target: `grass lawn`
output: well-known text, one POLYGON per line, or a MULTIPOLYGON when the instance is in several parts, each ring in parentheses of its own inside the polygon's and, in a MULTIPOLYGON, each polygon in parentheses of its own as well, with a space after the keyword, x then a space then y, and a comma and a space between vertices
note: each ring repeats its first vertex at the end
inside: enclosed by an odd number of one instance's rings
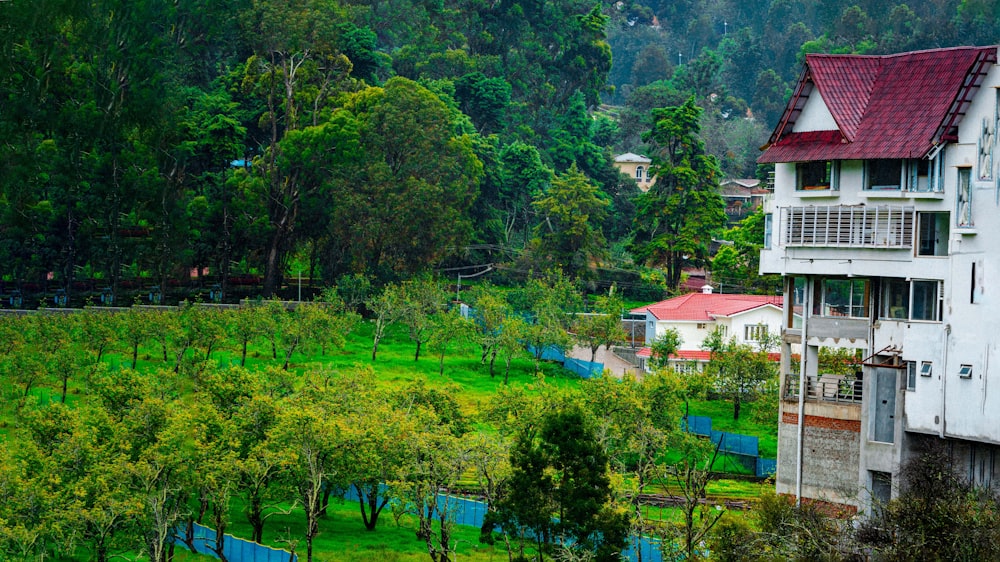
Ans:
MULTIPOLYGON (((410 341, 405 326, 390 326, 380 346, 376 361, 371 360, 372 322, 360 323, 349 336, 344 349, 307 349, 294 353, 290 367, 297 374, 320 369, 349 370, 371 366, 380 384, 399 387, 420 379, 432 387, 452 389, 465 414, 472 416, 503 386, 504 365, 498 361, 494 378, 489 375, 488 366, 480 365, 479 347, 471 343, 451 344, 444 361, 444 373, 439 373, 438 357, 424 346, 419 361, 414 361, 415 344, 410 341)), ((327 519, 322 521, 314 547, 315 559, 323 561, 356 561, 377 559, 383 562, 425 560, 428 556, 426 545, 414 537, 415 521, 409 516, 402 516, 397 522, 388 511, 384 512, 377 531, 367 531, 362 524, 357 504, 334 501, 327 519)), ((693 401, 690 405, 690 414, 713 417, 713 429, 759 436, 761 456, 774 458, 776 451, 777 424, 759 424, 752 420, 753 403, 744 405, 740 421, 732 421, 732 404, 722 401, 693 401)), ((288 516, 276 516, 267 522, 264 542, 279 548, 289 548, 288 537, 297 538, 296 551, 305 558, 305 545, 301 538, 304 519, 300 511, 288 516)), ((502 544, 491 546, 480 544, 478 528, 457 526, 455 534, 459 558, 469 560, 508 560, 508 554, 502 544)), ((731 479, 713 480, 708 487, 708 496, 715 501, 751 499, 757 497, 762 484, 731 479)), ((5 383, 0 408, 0 446, 16 421, 16 405, 20 398, 16 387, 5 383)), ((140 348, 138 370, 150 373, 159 370, 173 371, 173 356, 165 362, 158 344, 151 342, 140 348)), ((526 353, 512 362, 509 381, 515 387, 536 383, 534 360, 526 353)), ((557 364, 542 363, 541 373, 547 383, 560 388, 575 388, 582 380, 557 364)), ((261 339, 250 347, 246 366, 251 369, 282 365, 282 357, 272 359, 270 345, 261 339)), ((42 403, 58 401, 61 396, 52 380, 39 382, 29 394, 42 403)), ((237 345, 230 344, 213 353, 212 359, 222 366, 240 363, 237 345)), ((250 537, 251 533, 238 506, 234 506, 230 533, 239 537, 250 537)), ((73 403, 87 393, 86 380, 81 376, 70 380, 67 402, 73 403)), ((675 508, 651 508, 650 518, 678 521, 679 511, 675 508)), ((130 353, 120 350, 106 355, 104 360, 114 368, 131 361, 130 353)), ((732 458, 718 458, 715 470, 746 473, 732 458)), ((178 390, 183 397, 195 384, 188 377, 178 377, 178 390)), ((209 559, 178 550, 178 561, 193 562, 209 559)), ((665 488, 649 488, 647 492, 676 494, 680 491, 668 483, 665 488)))
MULTIPOLYGON (((320 521, 319 534, 314 541, 314 560, 334 562, 359 562, 375 560, 382 562, 413 562, 426 560, 429 556, 426 543, 416 538, 417 518, 403 514, 397 521, 387 506, 383 512, 375 530, 369 531, 363 526, 357 502, 331 499, 326 518, 320 521)), ((304 516, 300 508, 287 515, 277 515, 266 521, 263 542, 271 547, 289 550, 288 536, 297 540, 295 548, 300 560, 305 561, 306 545, 301 538, 304 527, 304 516)), ((453 543, 457 551, 457 559, 477 561, 504 561, 509 558, 502 541, 493 546, 479 543, 479 528, 455 525, 453 529, 453 543)), ((251 528, 240 512, 239 504, 234 502, 229 533, 238 537, 251 537, 251 528)))

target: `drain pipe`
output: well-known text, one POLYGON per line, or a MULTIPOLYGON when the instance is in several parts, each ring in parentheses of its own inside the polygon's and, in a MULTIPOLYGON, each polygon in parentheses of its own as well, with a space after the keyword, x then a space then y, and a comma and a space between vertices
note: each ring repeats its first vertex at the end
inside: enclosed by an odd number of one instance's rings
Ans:
POLYGON ((951 326, 950 323, 945 325, 944 329, 943 338, 944 342, 943 347, 943 362, 940 375, 941 385, 941 399, 939 433, 941 439, 945 439, 946 429, 946 389, 948 374, 948 350, 950 343, 951 326))
MULTIPOLYGON (((803 470, 804 438, 804 414, 805 396, 807 391, 806 378, 808 362, 807 342, 808 334, 807 330, 808 320, 811 315, 812 286, 813 280, 811 276, 807 276, 803 298, 803 307, 800 352, 799 394, 798 401, 797 436, 796 484, 796 507, 801 507, 803 470)), ((794 295, 794 284, 792 290, 794 295)))

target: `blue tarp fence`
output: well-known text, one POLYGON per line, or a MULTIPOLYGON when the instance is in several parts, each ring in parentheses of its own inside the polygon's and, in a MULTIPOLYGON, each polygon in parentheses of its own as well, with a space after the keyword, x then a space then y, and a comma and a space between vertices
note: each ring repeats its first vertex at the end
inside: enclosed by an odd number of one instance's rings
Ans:
MULTIPOLYGON (((448 495, 439 493, 436 501, 440 503, 445 501, 449 502, 449 511, 455 523, 478 528, 482 528, 487 512, 487 503, 474 499, 448 495)), ((641 552, 643 562, 664 562, 660 547, 660 541, 647 537, 633 535, 630 539, 628 545, 623 553, 626 560, 634 561, 638 560, 638 553, 641 552)), ((345 501, 358 502, 358 497, 356 490, 351 486, 343 496, 345 501)), ((380 489, 380 494, 387 491, 383 485, 380 489)), ((231 562, 241 562, 236 559, 231 562)))
MULTIPOLYGON (((553 361, 562 363, 565 368, 575 373, 583 378, 590 378, 598 376, 604 372, 604 363, 592 362, 566 357, 563 351, 558 348, 551 346, 543 348, 541 356, 541 360, 553 361)), ((534 356, 537 348, 528 344, 527 349, 534 356)))
POLYGON ((776 459, 763 459, 759 457, 759 441, 757 437, 740 434, 712 430, 712 421, 710 417, 704 416, 687 416, 682 422, 683 426, 691 433, 707 437, 718 446, 720 452, 747 457, 747 468, 754 471, 755 475, 759 477, 772 476, 776 471, 776 459))
MULTIPOLYGON (((285 550, 275 549, 226 534, 223 544, 223 552, 227 560, 231 562, 298 562, 298 557, 285 550)), ((193 527, 194 531, 194 544, 196 552, 218 558, 217 554, 213 549, 216 542, 216 530, 194 523, 193 527)), ((175 533, 175 544, 187 548, 187 544, 183 541, 186 531, 180 527, 175 533)))

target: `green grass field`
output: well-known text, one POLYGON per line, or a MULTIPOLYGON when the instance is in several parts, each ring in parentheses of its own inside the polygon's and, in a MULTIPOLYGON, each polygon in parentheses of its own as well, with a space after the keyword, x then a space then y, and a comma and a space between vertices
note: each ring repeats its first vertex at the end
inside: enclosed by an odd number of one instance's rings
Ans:
MULTIPOLYGON (((306 349, 292 356, 291 370, 299 374, 318 369, 350 370, 371 365, 380 384, 397 387, 420 379, 430 386, 450 389, 466 415, 474 416, 503 383, 503 364, 498 361, 494 378, 489 375, 488 366, 480 364, 478 347, 471 343, 453 344, 445 357, 443 374, 439 373, 438 357, 425 348, 419 361, 414 361, 414 346, 403 326, 390 326, 380 347, 376 361, 371 361, 372 323, 363 321, 351 332, 343 349, 328 349, 325 355, 318 349, 306 349)), ((415 521, 408 515, 395 520, 386 509, 376 531, 367 531, 362 524, 357 504, 333 501, 327 518, 321 522, 314 548, 316 560, 343 561, 380 560, 384 562, 422 560, 428 556, 426 545, 415 537, 415 521)), ((740 420, 732 421, 732 404, 720 401, 693 401, 690 405, 690 414, 713 417, 713 429, 759 436, 761 456, 772 457, 776 454, 776 426, 753 422, 753 404, 745 404, 740 420)), ((508 554, 502 544, 492 546, 479 544, 479 529, 460 526, 455 533, 459 558, 469 560, 508 560, 508 554)), ((289 515, 275 517, 266 524, 265 543, 280 548, 290 548, 289 537, 301 537, 305 522, 300 510, 289 515)), ((711 501, 746 500, 757 497, 763 484, 734 479, 718 479, 709 483, 708 494, 711 501)), ((17 423, 15 405, 20 397, 17 388, 5 384, 3 404, 0 408, 0 439, 6 440, 7 434, 17 423)), ((173 368, 173 359, 164 362, 159 345, 148 344, 140 348, 138 369, 143 373, 173 368)), ((535 383, 537 379, 533 360, 526 353, 511 363, 509 382, 516 387, 535 383)), ((557 364, 543 363, 541 373, 548 384, 561 388, 574 388, 582 380, 557 364)), ((262 339, 249 348, 247 366, 252 369, 281 364, 281 359, 272 359, 270 346, 262 339)), ((238 505, 233 505, 229 534, 248 538, 251 533, 238 505)), ((37 385, 30 394, 41 403, 60 400, 60 391, 50 382, 37 385)), ((222 366, 239 363, 239 352, 233 344, 213 353, 212 359, 222 366)), ((73 403, 87 393, 86 382, 80 378, 70 380, 67 401, 73 403)), ((677 509, 651 507, 647 512, 648 518, 677 521, 677 509)), ((721 457, 715 463, 715 470, 740 474, 747 472, 732 459, 721 457)), ((111 352, 103 359, 114 368, 131 360, 129 353, 111 352)), ((651 487, 647 492, 675 494, 679 491, 669 483, 664 487, 651 487)), ((188 562, 207 558, 179 552, 178 560, 188 562)), ((298 538, 297 551, 305 554, 305 542, 298 538)), ((474 486, 471 477, 465 484, 474 486)), ((190 388, 180 388, 182 395, 190 388)), ((191 385, 189 380, 179 384, 191 385)))

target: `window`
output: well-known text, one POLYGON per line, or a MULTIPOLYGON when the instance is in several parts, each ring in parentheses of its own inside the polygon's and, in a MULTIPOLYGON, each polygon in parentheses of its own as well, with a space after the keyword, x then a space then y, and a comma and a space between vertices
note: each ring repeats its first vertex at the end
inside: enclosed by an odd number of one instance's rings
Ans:
POLYGON ((912 361, 906 361, 907 377, 907 384, 906 389, 910 391, 915 390, 916 380, 916 363, 912 361))
POLYGON ((757 324, 753 325, 745 325, 744 340, 747 341, 761 341, 767 338, 768 332, 768 326, 765 324, 757 324))
POLYGON ((970 228, 973 226, 972 217, 972 211, 971 170, 970 166, 962 168, 958 168, 957 211, 957 226, 961 228, 970 228))
POLYGON ((932 280, 884 279, 883 284, 882 302, 880 317, 884 319, 907 321, 940 321, 942 307, 941 282, 932 280))
POLYGON ((914 280, 912 283, 912 304, 910 316, 912 320, 925 321, 940 321, 941 317, 941 299, 939 295, 939 288, 940 284, 938 281, 914 280))
POLYGON ((917 256, 944 256, 948 255, 949 221, 948 213, 918 212, 918 233, 917 256))
POLYGON ((902 168, 903 161, 896 159, 878 159, 865 161, 865 189, 872 190, 901 190, 902 182, 903 177, 902 168))
POLYGON ((924 377, 928 377, 932 376, 932 363, 927 361, 921 362, 920 371, 920 376, 924 377))
POLYGON ((927 192, 931 191, 930 171, 931 165, 931 161, 924 159, 912 160, 907 161, 906 166, 907 173, 906 180, 906 190, 913 192, 927 192))
POLYGON ((862 279, 824 279, 822 285, 822 303, 821 316, 842 316, 858 318, 866 317, 867 282, 862 279))
POLYGON ((698 323, 696 327, 698 328, 696 329, 702 330, 707 328, 707 324, 705 323, 698 323))
POLYGON ((961 364, 958 374, 960 378, 972 378, 972 373, 973 367, 969 364, 961 364))
POLYGON ((797 190, 835 190, 839 189, 839 174, 840 170, 839 161, 820 161, 816 162, 804 162, 796 164, 796 182, 797 190))
POLYGON ((772 245, 773 219, 773 215, 770 213, 764 214, 764 232, 763 249, 771 249, 772 245))
POLYGON ((637 166, 636 170, 635 175, 637 181, 642 181, 643 177, 644 167, 642 166, 637 166))

